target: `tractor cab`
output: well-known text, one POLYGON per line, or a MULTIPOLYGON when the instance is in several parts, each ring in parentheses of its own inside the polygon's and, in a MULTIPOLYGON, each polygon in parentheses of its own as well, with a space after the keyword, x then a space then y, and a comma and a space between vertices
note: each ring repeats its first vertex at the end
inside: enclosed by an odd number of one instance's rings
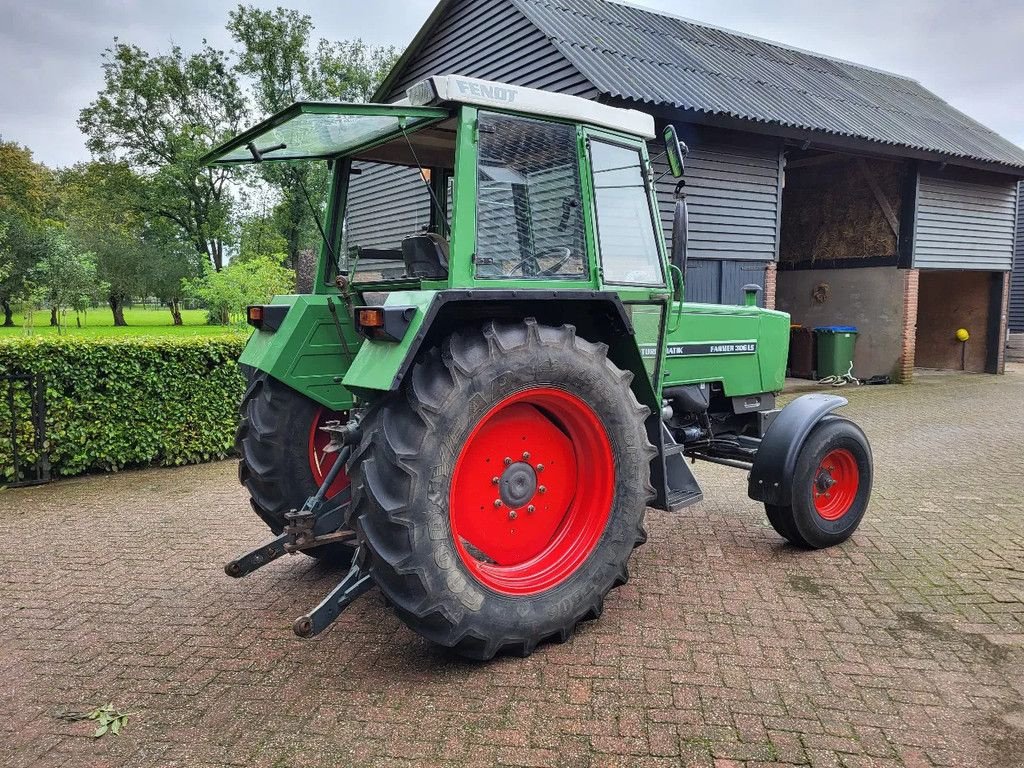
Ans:
POLYGON ((644 140, 654 138, 653 118, 643 113, 609 107, 584 100, 461 77, 432 77, 410 88, 408 98, 394 104, 297 103, 214 150, 205 160, 216 165, 326 160, 332 168, 316 294, 334 291, 339 282, 359 289, 391 291, 400 288, 501 287, 503 283, 520 283, 519 287, 600 287, 605 284, 665 289, 667 272, 644 140))

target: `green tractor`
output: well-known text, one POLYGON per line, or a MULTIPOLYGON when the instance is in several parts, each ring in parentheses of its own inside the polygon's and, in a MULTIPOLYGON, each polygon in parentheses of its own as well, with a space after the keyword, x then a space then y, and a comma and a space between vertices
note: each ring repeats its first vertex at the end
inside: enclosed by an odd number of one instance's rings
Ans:
POLYGON ((228 575, 241 577, 288 551, 343 561, 348 573, 321 604, 294 622, 297 635, 314 636, 374 583, 406 624, 430 640, 479 660, 501 653, 530 654, 540 642, 566 640, 579 622, 599 616, 607 593, 627 581, 630 552, 645 541, 645 508, 675 512, 703 498, 687 461, 701 459, 748 471, 748 496, 764 504, 770 524, 798 547, 819 548, 841 543, 856 529, 869 503, 872 457, 862 430, 832 412, 847 402, 839 396, 808 394, 777 410, 774 395, 783 388, 790 317, 757 307, 758 285, 747 285, 742 307, 684 303, 687 213, 682 174, 686 149, 670 125, 663 134, 669 167, 677 182, 671 254, 666 251, 647 142, 657 138, 651 116, 574 97, 458 76, 439 76, 418 83, 395 104, 297 103, 209 153, 211 164, 326 161, 332 179, 321 226, 323 242, 312 294, 285 296, 247 310, 254 331, 241 359, 250 376, 238 436, 241 481, 276 538, 226 565, 228 575))

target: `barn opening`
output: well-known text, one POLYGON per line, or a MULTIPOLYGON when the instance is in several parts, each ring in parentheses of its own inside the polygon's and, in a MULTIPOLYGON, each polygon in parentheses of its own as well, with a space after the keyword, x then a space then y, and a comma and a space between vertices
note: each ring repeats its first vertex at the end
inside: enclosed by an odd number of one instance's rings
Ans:
POLYGON ((780 225, 776 307, 791 314, 793 323, 808 328, 836 325, 856 326, 858 332, 853 371, 860 379, 882 374, 897 380, 903 351, 904 305, 904 281, 898 269, 901 221, 907 177, 912 171, 906 162, 806 149, 787 149, 780 225))

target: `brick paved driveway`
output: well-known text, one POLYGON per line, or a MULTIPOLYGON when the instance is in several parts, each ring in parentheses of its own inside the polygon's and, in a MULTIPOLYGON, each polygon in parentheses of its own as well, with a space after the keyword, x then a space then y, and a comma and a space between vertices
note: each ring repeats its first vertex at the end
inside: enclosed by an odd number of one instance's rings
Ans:
POLYGON ((869 517, 851 542, 830 552, 804 553, 784 545, 766 524, 760 507, 745 497, 742 473, 712 466, 698 467, 708 501, 681 514, 650 513, 650 542, 633 556, 633 580, 609 599, 602 620, 585 626, 567 645, 544 647, 532 657, 469 665, 429 646, 397 622, 374 591, 362 599, 323 636, 308 642, 292 636, 290 619, 318 601, 339 574, 298 556, 280 561, 242 581, 229 580, 221 562, 264 536, 235 481, 233 463, 85 478, 0 494, 0 534, 8 547, 0 559, 0 766, 211 765, 266 766, 384 765, 707 766, 811 764, 817 766, 1024 766, 1024 369, 1002 376, 925 376, 913 387, 866 388, 852 393, 849 413, 864 425, 874 445, 878 478, 869 517), (57 719, 62 711, 86 709, 109 701, 136 714, 123 735, 92 741, 89 726, 57 719))

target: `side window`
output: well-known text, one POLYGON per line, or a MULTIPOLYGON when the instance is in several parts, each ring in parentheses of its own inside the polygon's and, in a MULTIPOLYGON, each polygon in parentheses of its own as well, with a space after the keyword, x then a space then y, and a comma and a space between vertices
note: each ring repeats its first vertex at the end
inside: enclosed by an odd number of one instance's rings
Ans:
POLYGON ((638 150, 592 139, 590 143, 590 154, 593 173, 597 232, 604 282, 618 284, 664 285, 664 276, 655 231, 650 199, 641 168, 641 156, 638 150))
POLYGON ((479 122, 476 275, 480 278, 586 279, 587 272, 580 200, 580 185, 576 133, 574 126, 481 112, 479 122))

